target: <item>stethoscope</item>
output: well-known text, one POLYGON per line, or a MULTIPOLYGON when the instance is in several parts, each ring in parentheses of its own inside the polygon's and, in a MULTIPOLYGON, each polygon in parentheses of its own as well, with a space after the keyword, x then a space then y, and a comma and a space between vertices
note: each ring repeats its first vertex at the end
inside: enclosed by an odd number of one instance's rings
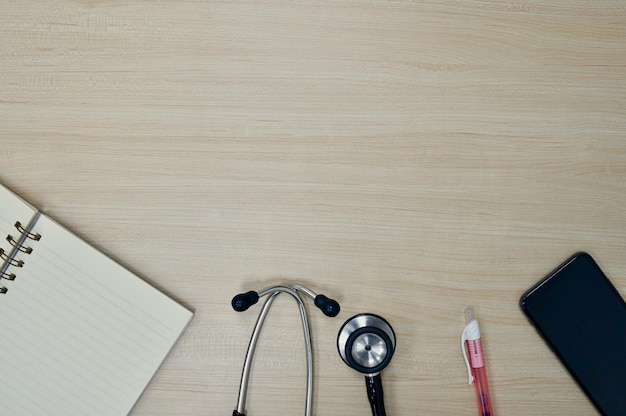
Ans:
MULTIPOLYGON (((395 350, 396 341, 394 331, 387 321, 378 315, 370 314, 358 314, 347 320, 338 332, 337 347, 342 360, 349 366, 365 376, 368 397, 372 410, 373 416, 386 416, 380 372, 388 365, 395 350)), ((268 296, 259 314, 251 336, 243 367, 237 404, 237 408, 233 412, 232 416, 245 416, 245 404, 252 360, 260 332, 272 302, 281 293, 287 293, 295 300, 299 307, 304 336, 307 362, 306 367, 307 378, 306 389, 305 416, 311 416, 312 409, 313 363, 313 352, 308 318, 306 309, 301 294, 313 300, 315 305, 327 316, 334 317, 340 312, 340 305, 335 301, 321 294, 317 294, 301 285, 282 286, 278 285, 265 288, 258 292, 252 291, 236 295, 230 303, 235 311, 242 312, 258 302, 261 297, 268 296)))

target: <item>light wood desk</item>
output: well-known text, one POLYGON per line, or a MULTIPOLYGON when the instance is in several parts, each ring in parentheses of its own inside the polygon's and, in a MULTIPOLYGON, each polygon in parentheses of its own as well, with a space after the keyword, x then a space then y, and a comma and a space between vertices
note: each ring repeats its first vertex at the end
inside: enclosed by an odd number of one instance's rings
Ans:
MULTIPOLYGON (((165 1, 103 0, 27 2, 4 2, 0 19, 0 181, 117 260, 195 310, 195 320, 138 403, 132 415, 230 415, 234 407, 245 350, 259 307, 241 315, 230 310, 230 298, 237 293, 281 282, 302 283, 339 300, 344 310, 333 320, 311 310, 316 372, 315 415, 367 415, 369 410, 361 378, 341 362, 334 344, 339 326, 354 313, 370 311, 389 319, 398 335, 397 354, 383 375, 389 415, 475 415, 475 396, 467 381, 458 343, 466 305, 474 305, 481 321, 497 415, 593 415, 595 411, 517 308, 520 293, 575 251, 589 250, 625 296, 626 287, 626 3, 577 1, 310 1, 165 1)), ((249 399, 249 416, 303 414, 304 397, 304 348, 296 309, 289 298, 277 299, 257 353, 249 399)))

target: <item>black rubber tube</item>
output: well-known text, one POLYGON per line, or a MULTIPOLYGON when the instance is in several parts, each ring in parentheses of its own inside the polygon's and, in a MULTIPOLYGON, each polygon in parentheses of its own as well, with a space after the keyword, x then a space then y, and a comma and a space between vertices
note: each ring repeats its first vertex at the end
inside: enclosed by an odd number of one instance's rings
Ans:
POLYGON ((384 396, 383 392, 382 379, 380 375, 381 374, 377 374, 373 376, 365 376, 365 382, 367 390, 368 399, 370 403, 372 410, 372 416, 386 416, 386 413, 384 403, 384 396))

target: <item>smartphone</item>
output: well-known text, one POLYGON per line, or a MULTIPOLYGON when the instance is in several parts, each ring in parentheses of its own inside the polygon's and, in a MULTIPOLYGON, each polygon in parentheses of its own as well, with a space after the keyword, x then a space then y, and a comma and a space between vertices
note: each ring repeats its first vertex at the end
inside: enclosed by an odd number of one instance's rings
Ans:
POLYGON ((590 255, 586 253, 576 253, 526 292, 520 299, 520 307, 530 321, 602 415, 609 416, 626 416, 626 304, 617 290, 590 255))

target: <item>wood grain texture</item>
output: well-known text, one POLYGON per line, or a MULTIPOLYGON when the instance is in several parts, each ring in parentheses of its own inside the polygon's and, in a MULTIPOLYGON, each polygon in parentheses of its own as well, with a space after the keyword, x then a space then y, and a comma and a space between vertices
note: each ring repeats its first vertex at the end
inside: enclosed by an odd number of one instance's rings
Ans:
MULTIPOLYGON (((626 291, 626 215, 626 3, 570 1, 211 1, 51 0, 44 2, 18 0, 4 3, 0 23, 0 181, 111 256, 196 311, 197 316, 134 410, 132 415, 228 415, 234 409, 243 357, 257 313, 236 314, 228 305, 233 294, 280 282, 300 282, 339 300, 344 308, 339 318, 328 319, 311 310, 316 376, 314 413, 319 416, 369 414, 361 378, 341 363, 334 342, 340 325, 353 313, 368 311, 386 316, 398 334, 398 350, 384 376, 389 414, 475 415, 475 397, 467 382, 458 344, 465 306, 473 304, 481 320, 496 412, 511 416, 533 414, 591 415, 593 408, 520 313, 517 303, 521 293, 574 251, 589 250, 624 295, 626 291)), ((304 354, 297 313, 290 300, 278 298, 261 340, 250 387, 249 415, 303 413, 304 354)))

